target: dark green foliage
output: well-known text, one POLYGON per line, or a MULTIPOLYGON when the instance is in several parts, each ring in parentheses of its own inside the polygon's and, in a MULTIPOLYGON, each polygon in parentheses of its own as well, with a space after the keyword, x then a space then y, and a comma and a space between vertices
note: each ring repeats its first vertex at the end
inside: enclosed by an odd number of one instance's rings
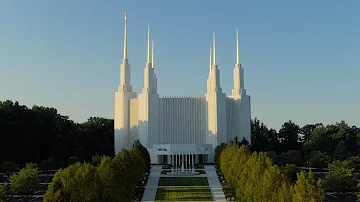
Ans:
POLYGON ((79 160, 76 156, 72 156, 70 157, 69 157, 68 161, 68 165, 72 165, 80 161, 79 160))
POLYGON ((226 144, 225 143, 221 143, 220 145, 215 148, 215 152, 214 157, 215 164, 217 168, 220 168, 220 159, 222 150, 226 148, 226 144))
POLYGON ((99 155, 96 155, 92 156, 92 164, 95 166, 99 166, 101 162, 101 156, 99 155))
POLYGON ((344 140, 341 140, 337 145, 334 152, 332 158, 333 156, 332 160, 338 160, 342 161, 346 159, 350 154, 347 148, 346 144, 344 140))
POLYGON ((289 121, 284 123, 278 133, 279 134, 279 138, 281 141, 279 150, 282 152, 286 152, 289 150, 297 150, 301 149, 300 137, 299 136, 300 132, 300 128, 298 125, 291 121, 289 121))
POLYGON ((277 154, 273 151, 268 151, 267 154, 272 160, 274 164, 281 166, 283 166, 287 164, 294 164, 297 166, 302 166, 304 163, 303 157, 299 151, 291 150, 288 151, 288 152, 280 154, 277 154))
POLYGON ((320 151, 314 151, 310 153, 310 158, 309 162, 311 167, 316 168, 325 168, 327 167, 329 162, 330 162, 330 158, 327 154, 320 151))
POLYGON ((6 173, 19 171, 19 167, 18 164, 17 164, 12 161, 5 161, 1 164, 0 168, 1 172, 6 172, 6 173))
POLYGON ((134 148, 139 151, 145 162, 146 168, 145 170, 148 171, 150 168, 150 162, 151 162, 149 153, 147 149, 141 144, 139 140, 136 140, 133 145, 133 149, 134 148))
POLYGON ((46 159, 42 161, 41 162, 39 166, 40 169, 43 170, 54 170, 58 168, 56 167, 58 167, 56 162, 54 158, 49 157, 49 158, 46 159))
POLYGON ((66 116, 59 114, 56 109, 42 106, 34 106, 30 108, 8 100, 0 102, 0 163, 7 161, 12 161, 22 165, 28 162, 33 162, 39 164, 50 156, 55 158, 56 163, 60 166, 67 166, 69 157, 74 156, 78 157, 82 161, 91 162, 92 156, 96 154, 103 155, 114 156, 114 150, 113 142, 114 134, 114 129, 113 120, 94 117, 89 118, 89 120, 80 124, 75 123, 66 116))
POLYGON ((353 156, 351 157, 350 157, 343 162, 345 166, 351 169, 354 169, 354 171, 360 171, 360 157, 358 156, 353 156))
POLYGON ((6 185, 4 185, 0 184, 0 202, 5 202, 6 196, 7 195, 6 190, 6 185))
POLYGON ((296 175, 297 171, 296 167, 297 168, 295 164, 286 164, 282 169, 282 171, 284 174, 289 180, 289 182, 291 182, 295 180, 296 180, 296 175))

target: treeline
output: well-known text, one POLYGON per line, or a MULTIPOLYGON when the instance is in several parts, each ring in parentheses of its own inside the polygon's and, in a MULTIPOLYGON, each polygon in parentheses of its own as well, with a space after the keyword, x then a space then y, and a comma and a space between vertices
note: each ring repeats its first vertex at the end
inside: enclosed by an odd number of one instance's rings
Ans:
MULTIPOLYGON (((70 163, 77 161, 91 162, 94 155, 104 155, 114 157, 114 124, 112 119, 108 119, 96 117, 90 117, 85 123, 76 123, 67 116, 59 114, 56 109, 42 106, 35 106, 29 108, 16 102, 8 101, 0 102, 0 162, 11 161, 23 166, 30 162, 49 167, 65 167, 70 163)), ((350 126, 343 121, 339 123, 324 126, 322 123, 308 124, 302 127, 291 121, 285 122, 279 131, 267 127, 256 118, 251 123, 251 131, 252 135, 251 150, 259 152, 266 151, 276 165, 296 164, 298 166, 308 166, 322 168, 326 168, 331 161, 338 160, 342 161, 360 155, 360 130, 355 126, 350 126)))
POLYGON ((231 143, 227 145, 224 144, 216 149, 216 163, 222 174, 230 185, 231 187, 235 189, 236 201, 259 202, 257 201, 280 202, 304 202, 302 201, 317 202, 324 201, 325 194, 320 180, 316 181, 312 172, 306 173, 303 171, 297 174, 297 182, 293 185, 291 181, 291 176, 281 170, 279 166, 273 164, 271 159, 263 152, 251 152, 247 146, 243 145, 239 147, 239 144, 231 143))
MULTIPOLYGON (((48 187, 44 196, 44 201, 48 202, 67 201, 72 202, 82 201, 86 202, 99 201, 133 201, 136 185, 142 181, 148 171, 150 163, 149 158, 149 154, 145 148, 137 141, 130 150, 123 149, 113 158, 104 155, 100 159, 94 158, 93 164, 84 162, 84 163, 77 162, 63 169, 57 171, 48 187)), ((24 196, 24 200, 30 200, 32 196, 39 188, 39 171, 35 164, 27 164, 25 168, 21 169, 19 173, 12 174, 10 177, 10 184, 0 185, 0 201, 11 200, 11 195, 20 195, 24 196)))
POLYGON ((349 125, 343 121, 335 124, 324 125, 320 123, 312 124, 308 124, 302 127, 291 121, 284 123, 279 131, 267 128, 265 124, 261 123, 256 117, 252 122, 251 126, 252 136, 252 143, 251 147, 252 151, 266 151, 276 165, 296 164, 298 166, 309 166, 317 168, 327 168, 328 164, 336 160, 342 161, 347 160, 356 161, 358 160, 353 158, 360 155, 360 131, 358 127, 349 125))
POLYGON ((321 178, 323 182, 323 187, 326 192, 335 192, 338 198, 345 198, 359 191, 360 185, 358 182, 357 176, 360 171, 360 131, 358 127, 349 125, 344 121, 334 124, 324 125, 320 123, 312 124, 308 124, 302 127, 291 121, 284 123, 278 132, 273 129, 269 129, 262 123, 258 119, 254 119, 251 124, 252 134, 252 141, 251 150, 258 152, 266 152, 268 157, 270 157, 273 163, 281 167, 283 171, 291 176, 293 181, 297 179, 296 172, 309 167, 313 170, 319 172, 316 176, 321 178), (320 172, 327 171, 324 173, 320 172))
POLYGON ((57 172, 51 182, 44 196, 44 202, 71 201, 82 201, 86 202, 101 201, 132 201, 136 186, 144 177, 146 171, 146 167, 145 156, 143 156, 140 149, 135 147, 128 151, 124 149, 116 155, 113 159, 107 156, 103 156, 99 165, 92 165, 88 163, 77 163, 57 172))
POLYGON ((61 167, 65 167, 70 163, 77 161, 91 162, 94 155, 107 156, 114 157, 114 137, 113 120, 109 119, 94 117, 89 118, 86 122, 80 124, 70 120, 68 116, 61 115, 53 108, 39 106, 27 107, 18 103, 7 100, 0 103, 0 162, 5 162, 5 168, 10 162, 14 162, 22 167, 27 163, 34 163, 46 166, 50 169, 56 169, 61 167))

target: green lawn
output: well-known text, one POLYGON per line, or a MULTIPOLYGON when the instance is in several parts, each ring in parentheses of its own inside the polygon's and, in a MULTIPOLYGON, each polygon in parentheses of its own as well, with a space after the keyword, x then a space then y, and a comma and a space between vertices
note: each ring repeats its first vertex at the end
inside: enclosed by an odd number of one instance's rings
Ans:
POLYGON ((211 193, 209 187, 159 187, 157 190, 155 201, 213 201, 211 193))
POLYGON ((158 186, 209 186, 208 182, 207 177, 161 177, 159 181, 158 186))

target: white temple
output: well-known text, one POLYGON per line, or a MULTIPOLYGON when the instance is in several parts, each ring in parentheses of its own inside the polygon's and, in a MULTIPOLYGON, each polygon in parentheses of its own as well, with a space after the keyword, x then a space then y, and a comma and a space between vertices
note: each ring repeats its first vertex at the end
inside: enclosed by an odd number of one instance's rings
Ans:
POLYGON ((215 33, 213 37, 213 46, 210 50, 210 68, 205 96, 193 97, 174 96, 160 97, 157 91, 157 78, 154 63, 154 43, 150 44, 150 28, 148 28, 147 61, 144 68, 144 81, 142 92, 138 94, 132 91, 132 86, 130 80, 130 66, 127 53, 127 17, 125 12, 124 49, 124 54, 120 70, 120 84, 115 95, 114 133, 115 151, 116 155, 122 148, 129 149, 135 140, 139 140, 148 149, 151 159, 151 163, 160 164, 185 165, 189 165, 201 163, 210 163, 214 161, 214 151, 217 145, 233 140, 236 136, 240 140, 244 138, 250 142, 250 122, 251 118, 250 101, 250 96, 246 94, 244 86, 244 72, 241 66, 240 61, 238 35, 236 30, 236 63, 233 69, 233 84, 232 94, 227 97, 220 86, 220 73, 216 59, 215 33))

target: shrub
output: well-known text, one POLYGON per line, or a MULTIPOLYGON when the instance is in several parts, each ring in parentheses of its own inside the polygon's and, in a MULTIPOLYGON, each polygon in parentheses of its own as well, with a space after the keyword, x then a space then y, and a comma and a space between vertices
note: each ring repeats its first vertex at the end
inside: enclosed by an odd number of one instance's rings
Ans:
POLYGON ((9 161, 5 161, 1 164, 0 168, 2 172, 6 172, 7 173, 11 172, 15 172, 19 171, 19 167, 18 164, 14 163, 16 162, 9 161))
POLYGON ((54 170, 58 167, 57 166, 56 162, 54 158, 49 157, 49 158, 46 159, 41 162, 39 166, 41 170, 47 171, 48 170, 54 170))

